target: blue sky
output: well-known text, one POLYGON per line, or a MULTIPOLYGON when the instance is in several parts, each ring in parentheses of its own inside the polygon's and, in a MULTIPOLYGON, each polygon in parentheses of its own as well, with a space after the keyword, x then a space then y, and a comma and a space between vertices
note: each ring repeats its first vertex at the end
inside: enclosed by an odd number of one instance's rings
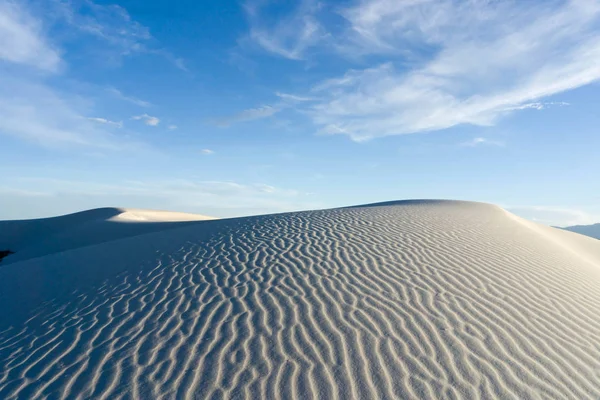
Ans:
POLYGON ((426 0, 282 1, 129 1, 109 2, 42 0, 0 1, 0 219, 40 217, 105 206, 165 209, 224 217, 330 207, 409 198, 463 199, 496 203, 520 215, 548 224, 567 225, 600 222, 600 132, 600 4, 597 0, 547 1, 426 0))

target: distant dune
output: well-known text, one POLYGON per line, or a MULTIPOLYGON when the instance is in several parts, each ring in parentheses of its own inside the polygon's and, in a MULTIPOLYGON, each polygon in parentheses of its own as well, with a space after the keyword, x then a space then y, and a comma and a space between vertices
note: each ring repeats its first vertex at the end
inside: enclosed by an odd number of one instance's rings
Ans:
POLYGON ((424 200, 392 202, 346 208, 219 220, 162 222, 159 216, 117 209, 100 209, 52 219, 0 222, 0 248, 16 251, 0 262, 0 398, 163 399, 195 398, 352 399, 600 399, 600 241, 526 221, 495 206, 480 203, 424 200))
POLYGON ((14 262, 90 245, 181 226, 182 222, 190 223, 194 221, 209 220, 214 218, 202 215, 163 211, 117 208, 100 208, 62 216, 42 219, 0 221, 0 250, 8 249, 16 253, 3 262, 14 262))
POLYGON ((600 223, 589 225, 580 225, 567 227, 563 229, 591 237, 598 239, 600 239, 600 223))

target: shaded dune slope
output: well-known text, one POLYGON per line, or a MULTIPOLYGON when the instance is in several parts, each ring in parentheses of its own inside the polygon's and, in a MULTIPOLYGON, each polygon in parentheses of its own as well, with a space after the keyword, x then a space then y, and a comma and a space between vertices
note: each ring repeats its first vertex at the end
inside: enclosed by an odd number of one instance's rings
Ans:
POLYGON ((8 249, 16 253, 3 261, 4 264, 28 259, 127 237, 188 225, 197 221, 212 219, 213 218, 201 215, 137 209, 113 208, 99 208, 57 217, 23 220, 0 221, 0 250, 8 249))
POLYGON ((331 398, 600 399, 600 243, 593 239, 524 221, 495 206, 477 203, 420 201, 203 222, 189 226, 88 246, 0 267, 0 399, 30 398, 331 398))

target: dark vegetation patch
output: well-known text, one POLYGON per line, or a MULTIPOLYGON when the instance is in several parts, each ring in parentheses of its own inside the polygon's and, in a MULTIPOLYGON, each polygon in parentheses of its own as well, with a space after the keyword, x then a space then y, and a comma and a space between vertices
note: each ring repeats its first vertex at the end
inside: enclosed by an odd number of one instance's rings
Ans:
POLYGON ((9 255, 15 253, 9 250, 0 250, 0 262, 1 262, 3 258, 9 255))

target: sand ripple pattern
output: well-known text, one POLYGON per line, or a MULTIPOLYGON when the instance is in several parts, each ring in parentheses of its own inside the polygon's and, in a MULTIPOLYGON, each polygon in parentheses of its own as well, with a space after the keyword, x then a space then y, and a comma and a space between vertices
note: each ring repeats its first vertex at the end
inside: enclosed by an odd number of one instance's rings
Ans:
MULTIPOLYGON (((75 292, 68 299, 52 299, 38 306, 24 323, 12 326, 0 322, 0 399, 259 399, 491 399, 600 399, 600 258, 594 264, 574 257, 494 206, 446 202, 340 209, 225 220, 149 235, 150 242, 169 241, 176 251, 140 251, 140 261, 112 278, 75 292)), ((135 243, 144 237, 125 239, 135 243)), ((81 258, 81 269, 89 262, 81 258)))

